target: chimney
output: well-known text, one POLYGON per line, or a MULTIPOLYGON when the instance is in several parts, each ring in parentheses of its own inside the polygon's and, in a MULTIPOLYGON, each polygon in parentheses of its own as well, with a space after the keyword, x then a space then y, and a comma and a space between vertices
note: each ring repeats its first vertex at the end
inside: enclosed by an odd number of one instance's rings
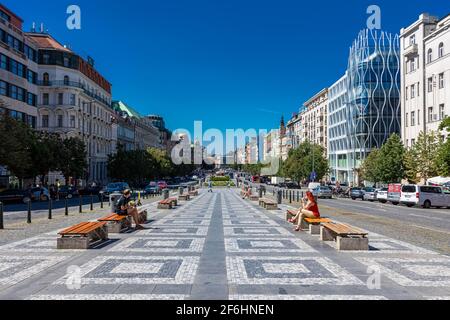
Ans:
POLYGON ((45 24, 41 23, 40 33, 44 33, 44 25, 45 24))
POLYGON ((33 21, 32 26, 31 32, 35 33, 36 31, 36 23, 34 22, 33 21))

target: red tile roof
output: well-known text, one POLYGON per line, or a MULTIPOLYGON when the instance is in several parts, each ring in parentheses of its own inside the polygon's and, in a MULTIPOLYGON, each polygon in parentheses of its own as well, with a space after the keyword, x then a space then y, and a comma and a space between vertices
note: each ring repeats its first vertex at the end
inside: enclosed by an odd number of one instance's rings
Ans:
POLYGON ((52 49, 69 52, 73 52, 71 50, 65 47, 49 35, 47 34, 31 33, 27 33, 27 35, 31 40, 35 42, 39 49, 52 49))

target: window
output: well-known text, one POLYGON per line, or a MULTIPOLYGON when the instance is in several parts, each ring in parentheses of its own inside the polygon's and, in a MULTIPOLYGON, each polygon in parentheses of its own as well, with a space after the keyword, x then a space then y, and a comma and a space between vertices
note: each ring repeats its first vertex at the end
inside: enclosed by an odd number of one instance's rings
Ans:
POLYGON ((25 100, 25 90, 23 88, 17 87, 17 100, 22 101, 24 102, 25 100))
POLYGON ((76 104, 76 96, 75 94, 71 94, 70 97, 70 105, 75 106, 76 104))
POLYGON ((417 110, 417 125, 420 125, 420 117, 421 113, 420 115, 420 110, 417 110))
POLYGON ((415 139, 411 139, 411 147, 414 147, 415 143, 415 139))
POLYGON ((7 96, 8 94, 8 84, 6 82, 2 81, 0 81, 0 95, 2 95, 7 96))
POLYGON ((412 72, 416 70, 415 67, 415 58, 411 60, 410 63, 410 72, 412 72))
POLYGON ((410 36, 409 40, 409 44, 412 45, 416 44, 416 37, 417 36, 414 35, 410 36))
POLYGON ((415 113, 413 110, 411 113, 411 126, 415 126, 415 113))
POLYGON ((27 104, 32 106, 36 106, 36 96, 33 94, 29 92, 27 94, 27 104))
POLYGON ((407 86, 405 89, 405 94, 406 100, 408 100, 409 94, 409 89, 407 86))
POLYGON ((406 113, 405 120, 405 126, 408 127, 409 125, 408 126, 409 115, 410 114, 406 113))
POLYGON ((64 76, 64 85, 69 85, 69 78, 66 74, 66 76, 64 76))
POLYGON ((70 126, 71 128, 75 128, 76 124, 75 116, 73 115, 71 115, 70 118, 70 126))
POLYGON ((58 126, 59 128, 63 128, 63 115, 58 115, 58 126))
POLYGON ((13 99, 17 99, 18 95, 18 87, 13 85, 11 85, 10 88, 10 97, 13 99))
POLYGON ((64 57, 63 62, 63 66, 65 67, 69 67, 69 58, 68 57, 64 57))
POLYGON ((48 54, 44 54, 43 57, 43 64, 50 64, 50 55, 48 54))
POLYGON ((27 78, 28 82, 33 83, 31 84, 36 84, 36 73, 30 70, 27 70, 27 78))
POLYGON ((415 98, 415 85, 414 83, 411 87, 411 99, 415 98))
POLYGON ((59 105, 63 105, 64 103, 64 94, 62 93, 58 93, 58 103, 59 105))
POLYGON ((43 76, 43 84, 44 86, 48 86, 49 84, 49 75, 48 73, 44 73, 43 76))
POLYGON ((44 93, 43 96, 43 100, 42 104, 45 105, 49 105, 49 95, 48 93, 44 93))
POLYGON ((433 120, 433 107, 429 107, 428 110, 428 122, 432 122, 433 120))
POLYGON ((442 43, 439 44, 438 53, 438 57, 440 58, 444 56, 444 44, 442 43))
POLYGON ((6 70, 8 69, 8 58, 4 55, 2 53, 0 60, 0 68, 6 70))
POLYGON ((430 63, 432 62, 432 49, 430 48, 427 53, 427 62, 430 63))
POLYGON ((440 73, 442 74, 439 74, 439 89, 445 88, 444 87, 444 73, 440 73))
POLYGON ((439 109, 439 120, 443 120, 445 117, 445 106, 444 104, 440 104, 439 109))
POLYGON ((429 93, 433 91, 433 78, 431 77, 429 78, 428 79, 428 91, 429 93))
POLYGON ((18 65, 17 61, 11 59, 10 62, 10 70, 8 71, 12 72, 12 73, 17 75, 18 73, 18 65))
POLYGON ((42 118, 42 127, 44 128, 48 128, 49 126, 49 116, 47 115, 43 115, 42 118))

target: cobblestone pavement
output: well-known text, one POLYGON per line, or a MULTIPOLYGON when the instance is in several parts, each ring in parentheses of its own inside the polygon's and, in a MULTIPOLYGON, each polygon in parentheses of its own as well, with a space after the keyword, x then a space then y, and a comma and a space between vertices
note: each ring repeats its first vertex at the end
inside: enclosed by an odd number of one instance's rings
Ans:
POLYGON ((295 233, 284 218, 287 205, 282 205, 278 211, 265 211, 252 202, 240 198, 237 190, 222 190, 207 193, 202 191, 199 196, 173 210, 158 210, 155 203, 148 206, 151 220, 146 230, 110 236, 110 240, 99 247, 86 251, 56 250, 57 231, 48 232, 0 246, 0 299, 67 300, 169 300, 197 299, 202 300, 220 299, 241 300, 311 300, 330 299, 334 300, 383 299, 450 299, 450 258, 396 239, 369 232, 371 250, 367 252, 337 252, 333 243, 322 243, 317 237, 304 233, 295 233), (381 272, 380 289, 372 289, 367 283, 373 283, 373 269, 381 272))

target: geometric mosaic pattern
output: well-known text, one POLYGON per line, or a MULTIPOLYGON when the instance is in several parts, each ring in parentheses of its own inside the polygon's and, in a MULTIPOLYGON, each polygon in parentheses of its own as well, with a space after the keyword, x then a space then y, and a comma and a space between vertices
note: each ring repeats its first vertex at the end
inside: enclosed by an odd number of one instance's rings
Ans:
POLYGON ((302 240, 293 238, 293 239, 265 238, 253 238, 243 239, 229 238, 225 239, 225 243, 226 251, 230 253, 274 253, 278 252, 289 253, 299 253, 303 252, 306 253, 317 252, 313 248, 308 245, 302 240))
POLYGON ((292 237, 292 233, 283 228, 279 227, 263 227, 259 228, 249 227, 224 227, 224 234, 226 237, 235 236, 241 237, 250 236, 254 237, 255 236, 260 236, 281 237, 292 237))
POLYGON ((313 257, 284 258, 260 257, 228 257, 227 262, 228 278, 230 283, 235 284, 259 285, 263 284, 266 285, 270 284, 277 285, 281 284, 298 285, 336 285, 340 286, 351 285, 363 285, 363 283, 357 278, 337 265, 327 258, 313 257))
POLYGON ((203 251, 205 239, 195 238, 178 238, 172 237, 168 238, 154 237, 132 237, 134 238, 129 238, 122 241, 109 250, 109 252, 127 252, 156 253, 185 252, 199 253, 203 251))
POLYGON ((364 301, 373 300, 378 301, 383 300, 387 300, 387 298, 383 296, 356 295, 230 295, 228 300, 254 301, 262 300, 269 301, 286 301, 290 300, 297 301, 315 301, 326 300, 337 301, 341 300, 346 301, 362 300, 364 301))
MULTIPOLYGON (((199 264, 199 257, 153 257, 131 256, 104 256, 95 258, 81 267, 81 285, 93 284, 98 285, 121 284, 134 284, 138 285, 161 284, 192 284, 199 264)), ((69 276, 65 276, 53 284, 65 284, 69 276)))
POLYGON ((411 259, 401 258, 356 258, 356 260, 367 266, 376 266, 380 268, 382 276, 388 278, 402 286, 413 287, 450 287, 450 258, 411 259))
POLYGON ((22 257, 0 256, 0 285, 13 285, 31 277, 67 259, 67 256, 32 256, 22 257))
POLYGON ((156 301, 160 300, 169 301, 171 300, 176 301, 186 300, 188 297, 187 295, 165 294, 167 295, 147 294, 94 294, 75 294, 71 295, 36 295, 32 296, 27 300, 44 301, 94 301, 92 300, 102 301, 156 301))

